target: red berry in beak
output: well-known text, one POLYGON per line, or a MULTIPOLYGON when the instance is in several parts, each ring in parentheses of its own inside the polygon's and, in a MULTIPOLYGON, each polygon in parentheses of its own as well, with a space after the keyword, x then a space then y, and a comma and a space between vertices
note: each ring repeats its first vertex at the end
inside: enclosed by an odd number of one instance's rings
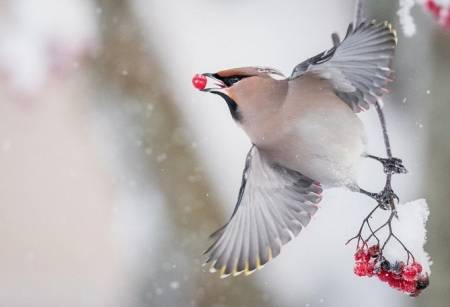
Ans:
POLYGON ((192 80, 193 85, 196 89, 201 90, 203 90, 206 86, 207 82, 207 78, 203 75, 199 74, 195 74, 192 80))

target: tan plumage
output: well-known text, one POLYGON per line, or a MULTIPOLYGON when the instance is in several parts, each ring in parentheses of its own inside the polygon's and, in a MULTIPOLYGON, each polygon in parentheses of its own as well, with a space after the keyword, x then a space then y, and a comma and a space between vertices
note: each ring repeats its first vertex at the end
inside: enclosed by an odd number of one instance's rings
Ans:
POLYGON ((259 149, 264 151, 272 160, 283 166, 301 173, 320 182, 326 186, 353 186, 358 161, 364 150, 364 129, 359 119, 352 110, 335 95, 331 86, 328 82, 312 75, 306 75, 294 80, 276 80, 265 77, 253 77, 242 80, 228 90, 229 96, 235 100, 242 115, 240 124, 251 140, 259 149))
POLYGON ((355 29, 351 24, 344 40, 328 50, 296 66, 289 78, 282 78, 282 74, 274 69, 255 67, 234 68, 204 75, 213 78, 219 83, 219 88, 207 88, 206 91, 219 95, 226 101, 234 118, 248 135, 253 145, 248 155, 238 199, 234 212, 228 223, 211 236, 216 240, 207 252, 212 271, 220 271, 221 276, 236 275, 242 272, 252 272, 280 253, 281 247, 299 233, 309 222, 321 198, 322 187, 345 186, 355 191, 359 190, 355 177, 359 162, 364 153, 365 142, 364 127, 355 113, 369 108, 386 90, 387 84, 392 81, 391 63, 396 43, 395 33, 389 23, 360 23, 355 29))

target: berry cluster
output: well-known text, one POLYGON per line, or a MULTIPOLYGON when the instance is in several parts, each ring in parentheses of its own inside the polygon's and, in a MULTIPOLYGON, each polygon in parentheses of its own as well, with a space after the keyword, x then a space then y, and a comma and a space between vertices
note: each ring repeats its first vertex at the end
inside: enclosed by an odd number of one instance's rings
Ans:
POLYGON ((431 12, 434 16, 434 17, 438 19, 439 23, 445 28, 450 29, 450 6, 444 7, 446 6, 441 5, 434 0, 427 0, 425 4, 426 9, 431 12))
POLYGON ((420 294, 421 290, 425 289, 429 283, 429 279, 427 274, 422 274, 422 266, 417 262, 407 265, 402 261, 391 263, 383 257, 379 245, 374 245, 368 248, 359 248, 356 252, 354 256, 355 261, 354 272, 357 276, 364 277, 362 276, 370 277, 377 276, 379 280, 387 283, 390 287, 409 294, 412 296, 416 296, 420 294))

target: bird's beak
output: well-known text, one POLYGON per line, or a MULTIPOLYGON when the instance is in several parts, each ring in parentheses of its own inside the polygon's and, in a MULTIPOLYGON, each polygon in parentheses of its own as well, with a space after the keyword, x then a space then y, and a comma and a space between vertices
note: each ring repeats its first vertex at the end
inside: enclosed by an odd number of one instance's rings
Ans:
POLYGON ((216 92, 221 90, 227 87, 225 83, 221 80, 219 78, 217 74, 207 73, 205 73, 201 74, 207 78, 207 86, 203 89, 200 91, 209 92, 216 92))

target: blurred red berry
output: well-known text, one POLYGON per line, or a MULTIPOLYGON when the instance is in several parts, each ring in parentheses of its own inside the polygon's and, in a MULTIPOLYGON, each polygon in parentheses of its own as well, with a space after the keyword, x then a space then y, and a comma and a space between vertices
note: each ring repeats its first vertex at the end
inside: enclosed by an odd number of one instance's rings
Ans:
POLYGON ((355 254, 354 257, 355 260, 358 261, 368 262, 370 260, 370 256, 367 252, 362 249, 358 249, 355 254))
POLYGON ((404 267, 402 274, 402 276, 405 280, 410 281, 416 280, 416 279, 418 276, 418 272, 416 267, 412 265, 407 265, 409 266, 404 267))
POLYGON ((388 280, 389 287, 390 285, 392 288, 401 290, 402 288, 402 286, 403 280, 400 279, 396 279, 391 276, 388 280))
POLYGON ((375 274, 374 271, 374 264, 369 262, 367 265, 366 270, 366 276, 371 277, 375 274))
POLYGON ((365 262, 359 261, 358 263, 357 261, 354 267, 354 273, 358 276, 362 277, 367 275, 367 265, 369 265, 365 262))
POLYGON ((203 75, 199 74, 195 74, 192 80, 193 85, 196 89, 201 90, 203 90, 206 86, 207 82, 207 78, 203 75))
POLYGON ((417 262, 415 262, 410 266, 412 266, 416 269, 418 273, 421 273, 423 269, 421 264, 417 262))
POLYGON ((426 4, 426 8, 431 12, 437 17, 440 15, 441 7, 437 5, 434 1, 435 0, 427 0, 426 4))
POLYGON ((382 270, 381 270, 377 275, 380 280, 384 282, 387 282, 390 278, 390 273, 388 271, 382 270))
POLYGON ((450 28, 450 8, 448 5, 447 7, 440 5, 435 2, 435 0, 427 0, 425 4, 425 8, 433 14, 434 16, 444 28, 450 28))
POLYGON ((409 293, 414 293, 416 290, 416 282, 414 281, 409 281, 403 280, 401 284, 401 289, 406 292, 409 293))
POLYGON ((390 272, 391 274, 391 278, 399 280, 404 279, 401 273, 394 272, 390 272))

